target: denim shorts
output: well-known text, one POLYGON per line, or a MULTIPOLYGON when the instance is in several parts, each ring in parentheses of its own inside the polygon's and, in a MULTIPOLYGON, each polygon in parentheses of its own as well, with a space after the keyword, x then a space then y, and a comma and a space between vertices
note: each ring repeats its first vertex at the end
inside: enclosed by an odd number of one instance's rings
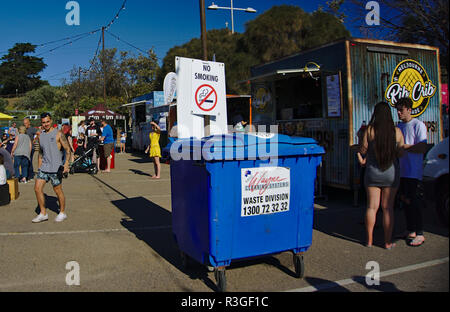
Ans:
POLYGON ((57 173, 49 173, 43 172, 40 170, 39 169, 36 179, 39 179, 47 181, 45 182, 51 181, 52 186, 55 187, 61 184, 63 182, 57 177, 57 173))

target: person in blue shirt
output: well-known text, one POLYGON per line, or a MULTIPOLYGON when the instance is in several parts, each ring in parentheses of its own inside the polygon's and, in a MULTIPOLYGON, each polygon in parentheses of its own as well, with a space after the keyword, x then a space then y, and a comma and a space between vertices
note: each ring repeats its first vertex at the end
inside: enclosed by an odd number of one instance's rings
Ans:
POLYGON ((111 153, 114 147, 114 139, 112 127, 108 124, 107 123, 105 118, 101 118, 101 124, 103 128, 102 131, 102 135, 100 139, 103 142, 104 146, 104 156, 107 161, 107 168, 102 172, 110 172, 111 162, 112 157, 111 153))

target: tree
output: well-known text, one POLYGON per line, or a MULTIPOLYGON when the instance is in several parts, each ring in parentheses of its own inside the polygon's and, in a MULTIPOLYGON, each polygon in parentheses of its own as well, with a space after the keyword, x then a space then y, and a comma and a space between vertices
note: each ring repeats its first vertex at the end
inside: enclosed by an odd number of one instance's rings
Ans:
POLYGON ((25 110, 36 110, 41 111, 50 110, 54 110, 54 108, 57 104, 62 102, 67 97, 64 92, 60 87, 55 87, 47 85, 34 90, 28 91, 22 99, 18 103, 18 107, 25 110))
POLYGON ((4 112, 9 103, 8 100, 1 98, 0 99, 0 112, 4 112))
MULTIPOLYGON (((215 57, 217 62, 222 62, 225 64, 226 84, 226 89, 228 93, 249 93, 248 86, 237 82, 250 76, 250 66, 256 65, 258 60, 249 53, 244 41, 242 34, 236 33, 232 34, 226 29, 220 30, 211 30, 207 32, 208 59, 211 60, 215 57)), ((202 52, 201 39, 195 38, 181 46, 177 46, 170 49, 163 60, 163 64, 158 76, 159 86, 162 90, 163 81, 168 72, 175 71, 175 56, 202 59, 202 52)))
POLYGON ((91 65, 89 70, 85 70, 80 68, 73 68, 70 75, 70 79, 63 82, 64 89, 67 94, 67 99, 68 103, 56 110, 62 114, 72 114, 77 107, 79 111, 85 111, 104 101, 103 93, 104 71, 106 74, 106 104, 108 108, 119 112, 126 113, 125 109, 120 107, 120 105, 129 101, 134 97, 150 92, 156 89, 156 79, 159 68, 156 55, 153 50, 149 50, 146 55, 140 54, 136 56, 127 52, 123 52, 117 53, 117 49, 106 49, 100 53, 98 57, 91 61, 91 65))
POLYGON ((369 37, 380 39, 436 46, 440 48, 440 54, 441 68, 443 76, 443 81, 447 81, 449 46, 449 0, 378 0, 380 7, 380 25, 367 26, 364 19, 368 12, 365 8, 367 1, 361 0, 333 0, 329 2, 330 10, 337 14, 344 10, 352 11, 352 22, 356 24, 366 25, 360 28, 364 34, 369 37))
POLYGON ((30 53, 34 53, 36 46, 29 43, 16 43, 13 48, 9 49, 7 54, 0 59, 2 62, 0 65, 0 94, 8 94, 23 93, 39 87, 47 83, 39 79, 42 78, 38 75, 46 66, 42 58, 26 55, 30 53))
MULTIPOLYGON (((283 5, 272 8, 247 24, 245 34, 236 33, 232 34, 227 30, 211 30, 207 32, 208 59, 212 60, 214 54, 216 61, 225 63, 226 83, 227 93, 234 93, 241 94, 250 92, 249 85, 240 82, 250 77, 250 67, 260 63, 269 61, 295 53, 340 38, 351 35, 338 18, 329 13, 317 11, 311 14, 305 13, 300 7, 283 5)), ((174 47, 168 51, 164 59, 158 78, 160 88, 162 88, 164 78, 167 73, 175 70, 175 56, 202 59, 202 53, 201 42, 199 38, 195 38, 183 45, 174 47)))
POLYGON ((350 36, 350 33, 338 18, 329 13, 319 10, 310 14, 305 12, 299 7, 287 5, 273 6, 272 8, 246 24, 245 38, 250 52, 262 62, 267 62, 279 58, 338 39, 350 36))

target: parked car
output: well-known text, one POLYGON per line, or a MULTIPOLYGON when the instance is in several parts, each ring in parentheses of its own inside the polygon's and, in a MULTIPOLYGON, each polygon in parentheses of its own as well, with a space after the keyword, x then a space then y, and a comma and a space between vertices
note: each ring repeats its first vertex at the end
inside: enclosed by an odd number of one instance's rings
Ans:
POLYGON ((449 176, 449 139, 448 137, 433 147, 427 154, 424 161, 423 181, 425 189, 425 194, 426 198, 434 201, 436 205, 436 210, 440 220, 444 225, 448 227, 449 221, 449 184, 448 180, 449 176))

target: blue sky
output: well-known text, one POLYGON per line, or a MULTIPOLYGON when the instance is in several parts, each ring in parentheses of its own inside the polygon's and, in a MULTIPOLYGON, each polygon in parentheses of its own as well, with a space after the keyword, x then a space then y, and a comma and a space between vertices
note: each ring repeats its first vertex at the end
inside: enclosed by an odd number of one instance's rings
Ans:
MULTIPOLYGON (((30 42, 37 45, 93 31, 109 24, 123 4, 125 0, 78 0, 80 8, 80 26, 70 26, 66 25, 66 16, 70 11, 65 9, 68 0, 24 0, 20 1, 0 0, 0 55, 4 55, 16 42, 30 42)), ((171 47, 185 43, 191 39, 200 37, 200 17, 198 0, 126 0, 125 8, 108 30, 119 38, 119 40, 105 32, 105 48, 116 48, 120 51, 129 51, 138 55, 139 51, 121 41, 121 39, 145 51, 152 47, 161 61, 171 47)), ((48 50, 71 41, 67 40, 38 47, 35 54, 43 57, 47 67, 41 74, 42 78, 48 80, 53 85, 60 85, 60 78, 69 77, 67 71, 79 66, 87 69, 90 60, 94 56, 101 33, 100 31, 51 52, 48 50)), ((233 6, 237 8, 253 7, 258 13, 234 12, 234 24, 235 32, 245 32, 245 23, 276 5, 286 4, 298 6, 308 12, 315 11, 320 4, 325 5, 326 0, 233 0, 233 6)), ((225 22, 231 30, 231 17, 230 10, 206 10, 206 30, 225 28, 225 22)), ((215 5, 225 7, 230 7, 230 0, 214 0, 215 5)), ((353 27, 346 25, 354 37, 360 35, 353 27)), ((212 0, 205 0, 206 7, 212 4, 212 0)))

